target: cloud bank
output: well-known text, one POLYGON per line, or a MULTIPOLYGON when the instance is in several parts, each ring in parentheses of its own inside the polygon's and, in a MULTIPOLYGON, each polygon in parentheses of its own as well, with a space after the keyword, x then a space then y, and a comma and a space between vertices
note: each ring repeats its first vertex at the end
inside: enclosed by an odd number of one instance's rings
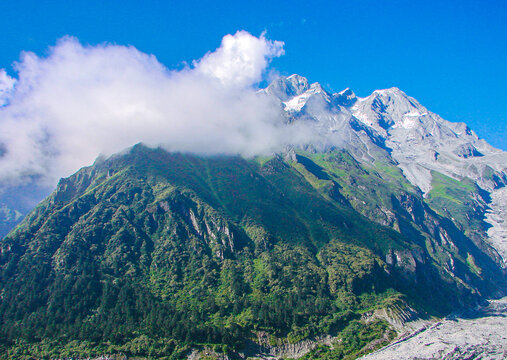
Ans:
POLYGON ((48 185, 54 185, 59 178, 70 175, 81 167, 91 164, 98 155, 109 155, 141 142, 151 146, 161 146, 171 151, 190 152, 202 154, 240 154, 248 156, 276 151, 288 143, 296 142, 301 132, 294 126, 286 126, 281 118, 279 109, 266 98, 258 95, 254 87, 262 78, 271 59, 283 55, 283 42, 267 40, 264 35, 256 37, 244 31, 225 36, 219 48, 194 61, 191 66, 179 71, 170 71, 152 55, 145 54, 130 46, 107 45, 83 46, 76 38, 68 37, 59 40, 44 58, 30 52, 23 53, 19 62, 15 64, 17 80, 10 77, 0 69, 0 182, 13 182, 39 175, 48 185))

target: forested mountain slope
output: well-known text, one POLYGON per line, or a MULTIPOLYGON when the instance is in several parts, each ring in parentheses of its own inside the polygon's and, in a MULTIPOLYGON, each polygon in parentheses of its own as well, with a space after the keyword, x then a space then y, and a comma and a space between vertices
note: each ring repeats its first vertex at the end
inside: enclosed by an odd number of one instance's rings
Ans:
POLYGON ((482 231, 480 222, 461 227, 437 209, 448 188, 461 194, 458 206, 478 190, 472 183, 451 181, 444 174, 434 173, 442 190, 427 198, 404 178, 397 164, 385 158, 369 164, 358 162, 348 151, 332 148, 322 151, 294 149, 273 156, 248 159, 233 156, 207 157, 173 153, 138 145, 127 152, 103 159, 60 182, 56 190, 30 213, 20 226, 1 241, 0 270, 0 328, 2 352, 5 358, 72 356, 95 356, 106 353, 123 353, 129 356, 182 358, 194 349, 213 348, 218 352, 255 354, 261 334, 268 334, 270 343, 293 343, 326 335, 344 339, 336 351, 349 358, 388 341, 394 334, 385 320, 379 319, 360 325, 366 314, 385 308, 393 315, 387 321, 442 315, 454 309, 478 303, 487 296, 499 295, 505 291, 505 275, 493 250, 476 235, 482 231))

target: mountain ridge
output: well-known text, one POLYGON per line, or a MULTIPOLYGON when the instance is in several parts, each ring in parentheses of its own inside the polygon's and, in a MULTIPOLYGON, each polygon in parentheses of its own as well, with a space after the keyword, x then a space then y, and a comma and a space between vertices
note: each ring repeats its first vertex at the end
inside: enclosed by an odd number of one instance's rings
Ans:
MULTIPOLYGON (((131 349, 130 341, 140 341, 135 333, 151 338, 162 331, 165 337, 162 343, 179 350, 205 342, 228 344, 241 352, 243 341, 250 331, 267 331, 278 338, 303 339, 325 333, 324 323, 332 329, 347 329, 358 321, 356 312, 384 306, 396 308, 415 307, 420 313, 444 314, 454 308, 474 304, 501 285, 501 272, 485 253, 451 224, 432 212, 414 190, 391 197, 395 225, 382 226, 357 213, 352 203, 355 196, 348 187, 361 187, 364 180, 383 182, 378 175, 360 176, 371 171, 358 163, 347 152, 309 153, 300 150, 267 159, 250 160, 226 156, 206 158, 186 154, 175 154, 138 145, 128 152, 101 160, 60 182, 55 192, 35 209, 16 230, 3 240, 0 259, 2 294, 2 341, 8 345, 10 336, 34 340, 27 335, 36 328, 35 338, 63 340, 67 335, 83 345, 82 354, 94 354, 82 341, 93 339, 94 349, 105 349, 99 339, 112 342, 114 349, 131 349), (284 312, 292 313, 296 309, 323 307, 323 312, 310 313, 291 325, 291 320, 283 320, 284 312), (328 306, 339 306, 349 310, 335 319, 328 306), (170 323, 158 322, 155 313, 165 314, 170 323), (65 304, 78 294, 78 299, 69 309, 65 304), (345 181, 342 168, 353 177, 345 181), (139 300, 146 304, 144 310, 135 305, 139 300), (224 315, 212 315, 223 307, 224 315), (297 304, 285 309, 281 303, 297 304), (116 322, 125 317, 126 326, 116 322), (441 235, 431 235, 438 227, 441 235), (16 320, 15 314, 25 314, 16 320)), ((60 346, 53 351, 64 351, 60 346)))
MULTIPOLYGON (((494 148, 480 138, 465 123, 452 123, 431 112, 416 100, 395 87, 375 91, 367 97, 359 98, 348 88, 339 93, 329 94, 317 83, 312 84, 314 89, 319 89, 318 93, 313 92, 306 79, 297 74, 289 77, 281 77, 262 91, 276 101, 283 101, 281 106, 290 121, 300 121, 314 124, 322 140, 322 144, 316 144, 317 151, 335 146, 351 151, 354 157, 367 164, 383 161, 387 158, 394 160, 406 179, 423 193, 425 197, 429 196, 434 186, 433 170, 458 181, 469 178, 480 187, 474 198, 475 208, 482 208, 482 217, 503 219, 502 204, 506 201, 500 190, 507 185, 507 152, 494 148), (304 85, 296 97, 292 92, 280 97, 280 91, 285 88, 284 82, 292 84, 295 80, 304 85), (287 109, 286 105, 295 99, 300 101, 297 106, 287 109), (491 197, 503 199, 492 203, 491 197)), ((491 226, 489 240, 495 247, 503 248, 507 226, 507 221, 486 220, 486 227, 491 226)), ((489 238, 484 230, 480 236, 489 238)))
POLYGON ((507 183, 505 153, 488 146, 464 125, 448 123, 396 88, 377 91, 365 98, 357 98, 349 88, 334 94, 298 75, 279 78, 259 93, 278 105, 284 122, 309 124, 319 136, 317 143, 290 146, 275 154, 248 158, 228 155, 206 156, 170 152, 140 144, 107 158, 103 157, 60 182, 53 193, 32 210, 22 223, 0 241, 0 351, 12 358, 34 357, 95 356, 112 352, 150 358, 201 356, 212 350, 218 356, 267 358, 287 344, 313 343, 302 348, 319 358, 316 338, 332 343, 331 355, 351 359, 388 343, 409 319, 428 318, 482 303, 487 299, 504 296, 507 291, 502 213, 506 200, 501 196, 507 183))

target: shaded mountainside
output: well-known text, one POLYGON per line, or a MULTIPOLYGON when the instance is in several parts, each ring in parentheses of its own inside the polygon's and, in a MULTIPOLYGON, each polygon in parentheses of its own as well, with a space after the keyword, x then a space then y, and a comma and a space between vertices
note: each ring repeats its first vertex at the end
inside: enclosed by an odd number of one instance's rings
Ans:
POLYGON ((346 150, 330 150, 320 153, 292 149, 283 154, 253 159, 237 157, 203 157, 171 153, 138 145, 127 152, 101 160, 59 183, 57 189, 31 212, 21 225, 0 242, 0 339, 4 358, 71 356, 92 356, 108 353, 123 353, 129 356, 183 358, 193 349, 208 348, 234 356, 235 351, 255 355, 260 334, 267 334, 269 345, 294 343, 326 334, 342 340, 335 356, 351 358, 388 342, 393 333, 384 319, 369 323, 365 329, 361 322, 362 314, 383 308, 399 314, 442 315, 454 309, 479 303, 484 297, 498 295, 505 290, 504 272, 490 247, 480 238, 481 224, 461 226, 459 220, 450 221, 439 201, 457 186, 464 194, 460 201, 474 196, 476 189, 464 183, 463 187, 442 180, 440 190, 427 199, 403 177, 401 170, 387 158, 368 165, 358 162, 346 150))

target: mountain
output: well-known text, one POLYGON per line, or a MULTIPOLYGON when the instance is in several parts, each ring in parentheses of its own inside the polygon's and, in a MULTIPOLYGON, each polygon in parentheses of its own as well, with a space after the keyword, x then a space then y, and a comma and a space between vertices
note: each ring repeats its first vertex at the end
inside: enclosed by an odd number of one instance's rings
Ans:
POLYGON ((378 90, 366 98, 359 98, 349 89, 333 94, 328 93, 317 83, 311 84, 300 75, 281 77, 261 91, 278 103, 289 121, 304 121, 314 123, 319 132, 322 143, 314 144, 318 152, 334 146, 347 150, 360 162, 374 167, 387 161, 395 164, 402 172, 403 177, 421 192, 433 209, 448 218, 478 242, 485 239, 494 247, 493 252, 502 254, 505 262, 505 245, 507 238, 507 224, 503 210, 507 203, 505 188, 507 181, 507 153, 494 148, 481 139, 464 123, 452 123, 433 113, 397 88, 378 90), (445 203, 451 198, 456 200, 450 204, 445 203))
POLYGON ((279 78, 259 93, 278 104, 284 121, 310 123, 319 137, 314 143, 286 148, 282 153, 246 159, 238 156, 205 157, 149 148, 140 144, 107 159, 101 158, 65 180, 0 242, 0 358, 21 358, 89 357, 110 354, 153 358, 298 357, 352 359, 390 342, 408 321, 440 317, 452 311, 482 304, 488 298, 506 295, 504 254, 497 244, 502 235, 502 196, 506 182, 506 154, 487 145, 465 126, 444 121, 396 88, 375 92, 368 98, 357 98, 350 89, 332 95, 299 75, 279 78))
POLYGON ((454 178, 469 177, 485 190, 490 191, 506 185, 507 153, 494 148, 481 139, 464 123, 451 123, 431 112, 399 89, 395 88, 374 91, 372 95, 365 98, 359 98, 349 89, 333 94, 328 93, 317 83, 309 85, 307 80, 298 75, 293 75, 287 78, 281 77, 266 88, 263 92, 279 102, 287 114, 292 117, 310 119, 316 122, 324 135, 341 137, 342 141, 336 143, 348 149, 359 145, 366 153, 360 157, 365 160, 375 160, 380 155, 367 151, 374 145, 386 150, 402 170, 406 178, 425 193, 431 191, 432 169, 454 178), (368 137, 361 137, 361 132, 367 133, 368 137))

